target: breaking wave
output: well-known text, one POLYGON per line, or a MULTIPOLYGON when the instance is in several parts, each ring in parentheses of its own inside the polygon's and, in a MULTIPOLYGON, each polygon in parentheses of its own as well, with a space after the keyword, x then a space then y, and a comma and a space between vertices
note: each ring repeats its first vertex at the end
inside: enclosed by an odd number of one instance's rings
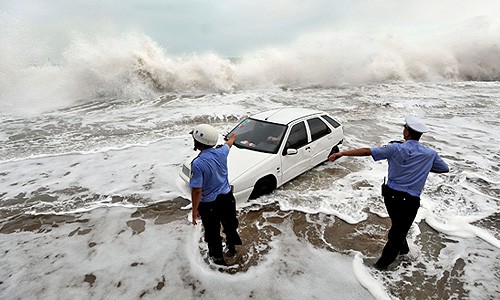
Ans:
POLYGON ((352 31, 325 31, 308 34, 298 38, 294 43, 279 47, 271 47, 243 55, 236 59, 228 59, 212 53, 181 55, 171 55, 149 37, 137 31, 119 32, 115 29, 106 28, 94 34, 75 34, 67 39, 67 45, 51 46, 49 41, 34 37, 34 31, 27 26, 14 26, 11 21, 1 20, 2 28, 0 58, 0 109, 11 112, 54 108, 72 102, 100 98, 136 98, 150 97, 173 92, 229 92, 237 90, 274 86, 298 87, 303 86, 331 86, 349 84, 457 80, 488 81, 500 80, 500 22, 491 18, 477 17, 446 33, 419 34, 402 36, 382 34, 371 34, 352 31))

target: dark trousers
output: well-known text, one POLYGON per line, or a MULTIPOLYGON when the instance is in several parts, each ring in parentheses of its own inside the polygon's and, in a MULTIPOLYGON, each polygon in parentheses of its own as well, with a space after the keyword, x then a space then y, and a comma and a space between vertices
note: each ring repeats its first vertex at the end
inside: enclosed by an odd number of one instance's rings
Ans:
POLYGON ((384 248, 381 256, 377 262, 378 266, 385 268, 393 262, 399 254, 407 254, 409 250, 408 244, 406 238, 408 232, 416 216, 420 203, 420 198, 411 195, 407 193, 394 190, 386 186, 384 193, 384 200, 387 211, 391 220, 391 227, 388 234, 388 240, 384 248))
POLYGON ((205 232, 205 240, 208 244, 209 252, 209 256, 217 258, 222 258, 222 239, 220 234, 221 224, 226 238, 226 243, 229 245, 241 245, 242 242, 237 230, 239 223, 236 217, 236 202, 233 194, 231 193, 218 195, 215 201, 211 202, 200 202, 198 210, 201 217, 205 232))

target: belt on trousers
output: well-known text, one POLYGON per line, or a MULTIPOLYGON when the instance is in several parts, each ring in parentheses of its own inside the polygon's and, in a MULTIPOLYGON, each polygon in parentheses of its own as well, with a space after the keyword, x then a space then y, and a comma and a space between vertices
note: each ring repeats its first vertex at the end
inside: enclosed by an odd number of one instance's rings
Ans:
POLYGON ((232 193, 232 191, 229 192, 225 194, 218 194, 214 200, 213 201, 205 202, 201 201, 200 204, 202 203, 205 204, 212 204, 216 202, 218 200, 224 199, 226 197, 230 196, 232 193))
POLYGON ((406 192, 399 191, 391 188, 384 183, 383 185, 382 183, 382 196, 387 197, 385 196, 390 197, 394 199, 397 198, 404 200, 402 201, 409 200, 420 200, 420 197, 417 197, 410 194, 406 192))

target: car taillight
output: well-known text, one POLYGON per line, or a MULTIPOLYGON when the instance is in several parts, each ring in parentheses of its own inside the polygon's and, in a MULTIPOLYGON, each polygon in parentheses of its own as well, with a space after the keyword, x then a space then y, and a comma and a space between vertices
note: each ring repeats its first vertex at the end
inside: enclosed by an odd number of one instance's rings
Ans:
POLYGON ((190 169, 185 165, 183 165, 182 171, 184 174, 185 175, 188 177, 190 177, 190 169))

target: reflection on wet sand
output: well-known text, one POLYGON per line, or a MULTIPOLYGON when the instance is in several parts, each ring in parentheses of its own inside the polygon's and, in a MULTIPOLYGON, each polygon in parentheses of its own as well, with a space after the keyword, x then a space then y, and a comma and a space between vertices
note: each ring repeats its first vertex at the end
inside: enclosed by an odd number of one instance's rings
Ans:
POLYGON ((43 233, 50 232, 53 227, 58 227, 65 224, 78 223, 86 223, 90 220, 86 219, 80 219, 81 215, 19 215, 11 218, 1 223, 0 233, 4 234, 8 234, 21 231, 30 231, 38 233, 43 233))
MULTIPOLYGON (((316 247, 347 254, 354 252, 361 252, 368 267, 378 258, 385 243, 387 231, 390 225, 390 220, 370 213, 365 221, 353 225, 335 217, 322 214, 311 215, 296 211, 287 213, 280 211, 276 205, 267 205, 258 210, 252 209, 246 210, 240 215, 242 236, 246 239, 251 238, 245 247, 243 255, 249 255, 245 251, 256 247, 259 242, 264 244, 272 239, 279 239, 280 231, 276 227, 284 223, 293 226, 293 230, 298 238, 312 244, 316 247), (259 230, 259 224, 266 224, 267 230, 259 230)), ((454 295, 460 298, 468 297, 462 280, 464 261, 459 258, 452 270, 443 270, 444 276, 430 275, 424 264, 415 265, 413 271, 404 272, 404 268, 417 263, 408 257, 399 257, 391 267, 389 272, 381 272, 371 269, 374 275, 382 280, 391 294, 401 299, 447 299, 454 295), (404 273, 401 281, 395 281, 391 273, 397 270, 404 273), (424 283, 419 287, 414 286, 414 282, 424 283)), ((444 242, 451 242, 423 222, 418 225, 421 233, 415 241, 423 260, 432 264, 437 262, 440 250, 444 247, 444 242)), ((250 259, 248 264, 239 266, 238 271, 245 272, 250 266, 258 263, 259 258, 257 256, 254 260, 250 259)))
MULTIPOLYGON (((218 270, 230 274, 246 272, 251 268, 260 264, 272 248, 271 241, 279 241, 285 227, 291 228, 298 239, 319 248, 352 256, 361 252, 367 266, 377 258, 383 248, 390 221, 367 211, 367 219, 356 224, 350 224, 334 216, 323 214, 311 214, 295 211, 282 211, 276 203, 266 205, 256 204, 244 208, 239 211, 240 231, 244 244, 238 248, 238 256, 226 259, 230 266, 218 270)), ((404 256, 399 258, 387 273, 368 268, 373 275, 384 283, 390 294, 401 299, 445 299, 457 296, 461 298, 469 296, 463 279, 464 268, 471 260, 457 258, 452 269, 443 269, 439 262, 439 256, 446 244, 457 243, 434 230, 424 222, 420 222, 417 228, 411 229, 421 231, 415 238, 413 247, 417 249, 417 259, 404 256), (395 280, 395 274, 399 275, 401 280, 395 280), (433 272, 429 271, 430 267, 437 269, 433 272), (417 281, 420 286, 414 286, 417 281)), ((92 218, 89 213, 68 215, 25 215, 14 217, 0 224, 0 234, 13 234, 24 231, 31 231, 37 234, 47 234, 55 227, 74 226, 69 235, 85 235, 92 231, 103 232, 103 224, 92 218)), ((180 209, 188 203, 187 199, 177 198, 171 201, 167 201, 136 209, 122 227, 129 227, 132 231, 132 235, 140 235, 152 225, 148 220, 154 220, 153 226, 162 226, 185 219, 188 227, 186 216, 188 211, 180 209)), ((499 217, 497 214, 477 223, 477 226, 495 227, 498 223, 499 217)), ((200 236, 199 245, 199 252, 206 262, 210 263, 207 256, 206 245, 200 236)), ((83 280, 92 285, 96 279, 94 274, 87 274, 83 280)), ((89 249, 97 245, 94 241, 88 245, 89 249)))

